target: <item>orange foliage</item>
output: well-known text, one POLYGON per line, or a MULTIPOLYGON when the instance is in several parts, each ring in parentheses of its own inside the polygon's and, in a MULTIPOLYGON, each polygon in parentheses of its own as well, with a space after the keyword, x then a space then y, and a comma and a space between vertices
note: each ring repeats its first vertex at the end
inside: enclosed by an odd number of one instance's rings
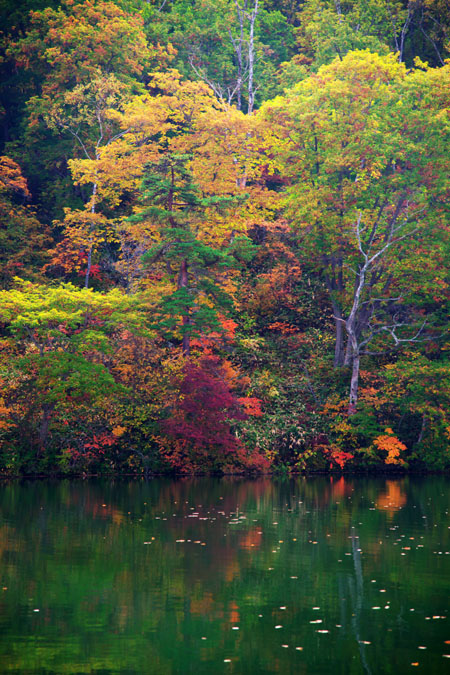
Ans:
POLYGON ((5 156, 0 156, 0 192, 8 192, 20 193, 26 198, 30 197, 26 179, 22 175, 19 165, 9 157, 5 156))
POLYGON ((385 431, 386 435, 381 435, 374 439, 373 444, 379 449, 387 452, 387 456, 385 460, 385 464, 403 464, 404 462, 399 456, 401 451, 407 450, 406 445, 401 442, 393 433, 392 429, 388 428, 385 431))
POLYGON ((243 397, 237 399, 243 407, 246 414, 250 416, 262 416, 263 414, 261 407, 261 400, 255 397, 243 397))
POLYGON ((292 325, 287 322, 282 321, 278 321, 270 324, 268 327, 271 330, 277 331, 285 335, 291 335, 298 332, 297 327, 292 325))
POLYGON ((351 453, 347 452, 334 448, 332 448, 329 453, 329 457, 332 461, 339 466, 342 471, 345 465, 349 460, 353 459, 354 455, 351 453))

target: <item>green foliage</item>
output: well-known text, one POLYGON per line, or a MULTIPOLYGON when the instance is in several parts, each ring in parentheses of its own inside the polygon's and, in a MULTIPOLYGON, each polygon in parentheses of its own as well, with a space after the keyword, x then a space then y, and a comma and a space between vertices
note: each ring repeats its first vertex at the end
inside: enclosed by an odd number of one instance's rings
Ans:
POLYGON ((249 257, 251 245, 242 241, 235 243, 230 252, 226 247, 207 243, 202 240, 200 230, 203 219, 213 214, 225 212, 246 198, 238 196, 202 196, 187 166, 190 156, 169 154, 156 164, 147 166, 142 186, 142 202, 145 208, 129 218, 131 222, 147 222, 155 228, 154 238, 158 241, 143 255, 143 261, 151 271, 164 263, 173 289, 169 294, 164 294, 155 309, 155 318, 159 319, 155 326, 160 329, 165 337, 173 336, 177 328, 183 339, 183 350, 189 351, 187 340, 192 336, 200 337, 210 330, 220 329, 216 308, 225 308, 231 302, 217 280, 217 274, 237 264, 237 256, 249 257))
MULTIPOLYGON (((5 348, 2 353, 1 374, 4 390, 1 428, 4 433, 2 445, 8 452, 11 441, 32 449, 29 459, 37 460, 49 444, 54 446, 53 431, 60 440, 61 428, 74 413, 82 419, 86 409, 99 407, 106 409, 110 403, 105 397, 106 392, 114 399, 117 395, 126 396, 126 390, 113 375, 110 360, 121 338, 121 331, 139 331, 145 329, 145 320, 135 298, 126 297, 117 289, 104 294, 79 289, 69 284, 52 287, 17 281, 17 288, 0 292, 1 304, 0 317, 5 348)), ((54 455, 50 452, 47 461, 54 455)))
POLYGON ((275 470, 448 469, 449 417, 448 317, 450 96, 448 55, 450 15, 446 0, 314 0, 296 1, 212 0, 78 0, 0 1, 0 113, 2 153, 0 167, 0 471, 7 473, 189 470, 189 452, 201 453, 190 466, 207 470, 275 470), (223 429, 222 441, 214 442, 215 427, 223 429), (104 290, 80 290, 82 282, 104 290))

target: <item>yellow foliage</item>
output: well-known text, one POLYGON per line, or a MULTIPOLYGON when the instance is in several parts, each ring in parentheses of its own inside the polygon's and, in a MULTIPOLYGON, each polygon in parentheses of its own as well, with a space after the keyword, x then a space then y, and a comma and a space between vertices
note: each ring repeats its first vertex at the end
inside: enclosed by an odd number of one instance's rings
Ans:
POLYGON ((112 434, 116 437, 118 438, 122 436, 126 431, 126 427, 125 427, 118 425, 112 429, 112 434))

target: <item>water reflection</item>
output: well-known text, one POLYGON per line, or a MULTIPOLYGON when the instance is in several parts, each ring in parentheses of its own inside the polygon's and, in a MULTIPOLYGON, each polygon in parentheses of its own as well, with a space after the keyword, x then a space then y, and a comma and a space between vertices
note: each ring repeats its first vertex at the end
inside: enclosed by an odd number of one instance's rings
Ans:
POLYGON ((418 663, 426 673, 443 673, 448 662, 449 534, 447 490, 449 481, 445 477, 388 479, 346 479, 342 477, 287 480, 200 479, 139 481, 39 482, 10 483, 0 487, 0 672, 60 673, 403 673, 418 663))
POLYGON ((402 490, 402 481, 398 480, 386 480, 386 489, 378 495, 376 505, 378 509, 385 509, 389 516, 390 516, 405 505, 407 501, 407 495, 402 490))

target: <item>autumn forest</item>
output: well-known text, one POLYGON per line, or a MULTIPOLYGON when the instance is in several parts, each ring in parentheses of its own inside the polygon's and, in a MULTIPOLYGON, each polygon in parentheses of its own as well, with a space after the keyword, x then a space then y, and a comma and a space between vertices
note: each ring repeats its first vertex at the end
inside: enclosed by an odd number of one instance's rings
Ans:
POLYGON ((0 475, 298 472, 303 471, 441 471, 450 468, 449 268, 450 150, 450 4, 441 0, 0 0, 0 475))

